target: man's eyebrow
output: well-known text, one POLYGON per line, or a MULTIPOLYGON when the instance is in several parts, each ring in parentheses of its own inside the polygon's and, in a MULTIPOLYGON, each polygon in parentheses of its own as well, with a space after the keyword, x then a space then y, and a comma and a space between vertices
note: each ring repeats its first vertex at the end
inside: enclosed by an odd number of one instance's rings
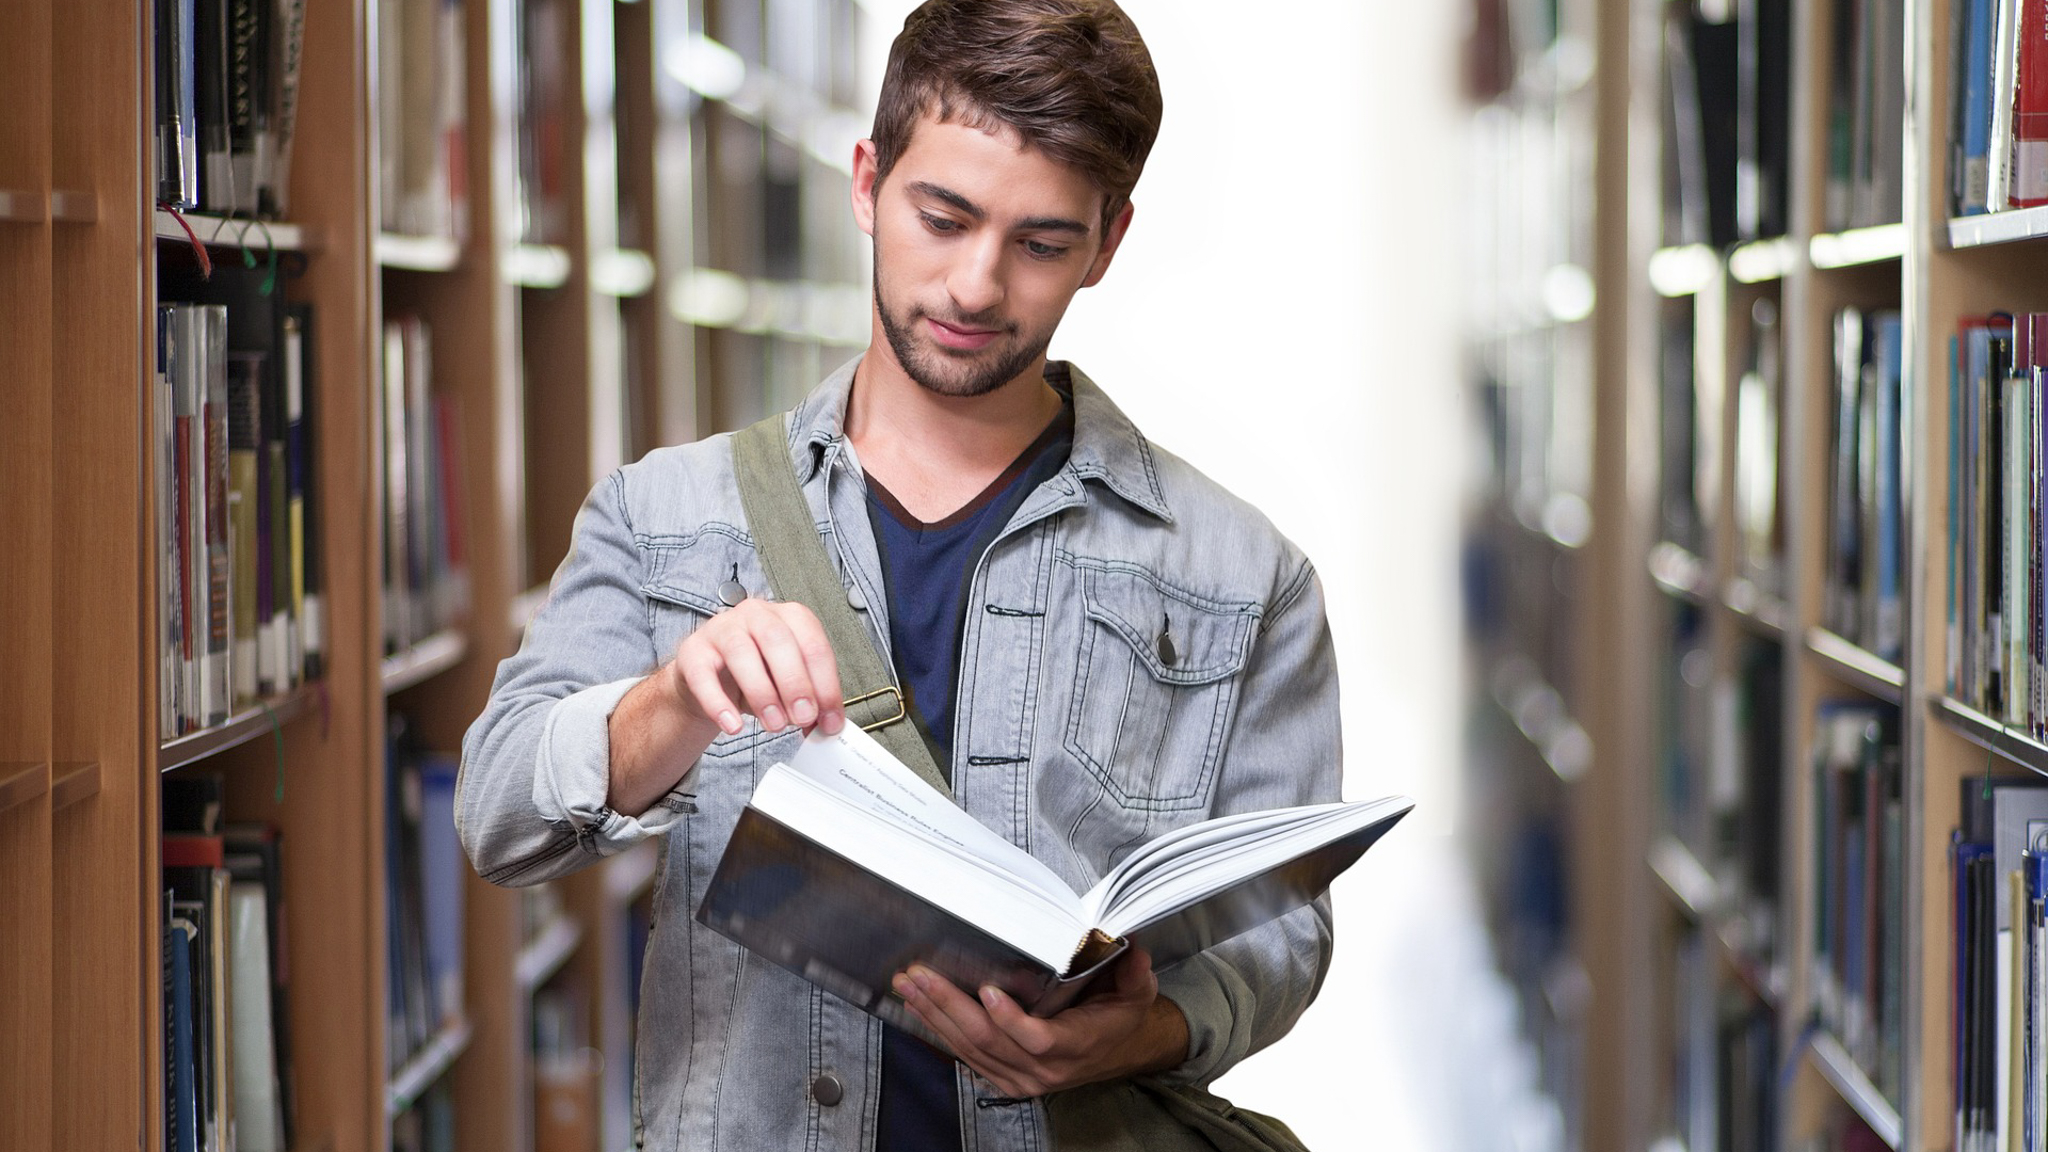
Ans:
MULTIPOLYGON (((907 190, 913 194, 938 200, 968 215, 977 221, 986 221, 986 211, 964 196, 950 189, 925 181, 909 183, 907 190)), ((1017 226, 1018 231, 1068 233, 1086 237, 1091 230, 1087 224, 1079 220, 1057 217, 1033 217, 1023 221, 1017 226)))
POLYGON ((986 212, 962 195, 949 189, 928 182, 918 181, 910 184, 908 190, 912 193, 941 201, 979 221, 986 219, 986 212))

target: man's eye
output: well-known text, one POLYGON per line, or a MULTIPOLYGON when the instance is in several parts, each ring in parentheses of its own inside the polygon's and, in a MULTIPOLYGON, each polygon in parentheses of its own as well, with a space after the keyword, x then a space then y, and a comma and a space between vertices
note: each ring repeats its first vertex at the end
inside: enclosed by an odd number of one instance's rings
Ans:
POLYGON ((1051 245, 1041 241, 1029 240, 1024 243, 1028 253, 1036 258, 1048 260, 1057 258, 1063 255, 1069 250, 1065 247, 1051 245))
POLYGON ((960 227, 958 222, 928 213, 919 213, 926 227, 934 232, 943 235, 951 234, 958 231, 960 227))

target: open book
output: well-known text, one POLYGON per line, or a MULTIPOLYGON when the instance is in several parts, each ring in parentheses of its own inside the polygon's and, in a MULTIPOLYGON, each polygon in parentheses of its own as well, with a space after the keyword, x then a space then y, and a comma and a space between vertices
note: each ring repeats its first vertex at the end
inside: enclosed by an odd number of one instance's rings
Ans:
POLYGON ((1124 949, 1141 945, 1159 970, 1310 902, 1413 806, 1405 796, 1226 816, 1174 830, 1137 848, 1087 893, 1077 895, 1051 869, 975 820, 850 724, 836 737, 811 733, 789 763, 771 766, 743 811, 697 915, 701 923, 893 1024, 922 1031, 890 990, 892 976, 917 961, 971 990, 993 983, 1041 1017, 1069 1005, 1124 949))

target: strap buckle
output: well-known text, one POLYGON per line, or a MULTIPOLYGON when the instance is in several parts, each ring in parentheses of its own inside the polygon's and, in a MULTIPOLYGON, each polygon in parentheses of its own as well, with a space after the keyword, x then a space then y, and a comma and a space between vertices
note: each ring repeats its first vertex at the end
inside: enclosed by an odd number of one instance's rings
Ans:
POLYGON ((904 699, 899 689, 892 684, 879 689, 844 700, 843 705, 849 709, 857 705, 871 701, 887 695, 895 697, 895 714, 886 718, 872 723, 858 725, 864 732, 872 732, 907 718, 907 710, 904 699))

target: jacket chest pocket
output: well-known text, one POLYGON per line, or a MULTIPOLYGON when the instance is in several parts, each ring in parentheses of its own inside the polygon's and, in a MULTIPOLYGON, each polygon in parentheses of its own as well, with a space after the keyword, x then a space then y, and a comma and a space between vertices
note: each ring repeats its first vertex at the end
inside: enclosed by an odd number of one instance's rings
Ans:
POLYGON ((1064 744, 1118 803, 1129 809, 1163 811, 1200 808, 1207 803, 1215 768, 1232 714, 1238 679, 1248 657, 1259 615, 1256 603, 1226 604, 1203 600, 1167 586, 1142 569, 1084 565, 1078 572, 1085 615, 1064 744))
POLYGON ((646 578, 641 587, 657 664, 672 660, 678 645, 704 622, 728 606, 727 600, 766 594, 767 583, 752 548, 736 537, 722 532, 707 531, 680 542, 646 546, 646 578))

